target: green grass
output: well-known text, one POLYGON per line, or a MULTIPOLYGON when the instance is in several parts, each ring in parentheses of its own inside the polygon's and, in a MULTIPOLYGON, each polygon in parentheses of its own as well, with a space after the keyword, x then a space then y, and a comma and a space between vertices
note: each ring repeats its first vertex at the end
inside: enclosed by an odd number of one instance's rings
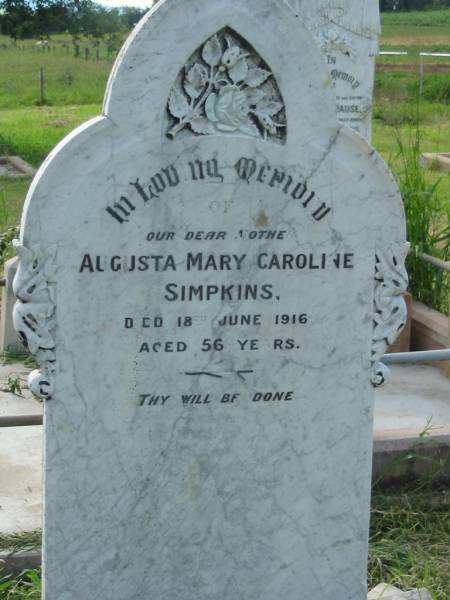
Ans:
POLYGON ((0 600, 41 600, 41 583, 39 571, 35 570, 29 570, 24 572, 16 579, 12 579, 8 577, 0 578, 0 600))
POLYGON ((42 535, 40 530, 36 530, 29 532, 24 532, 8 535, 0 534, 0 550, 11 552, 22 550, 40 549, 42 542, 42 535))
POLYGON ((441 9, 439 10, 383 13, 381 18, 382 28, 381 44, 383 47, 393 45, 416 46, 416 50, 426 50, 423 45, 431 46, 428 50, 435 49, 436 51, 450 46, 450 9, 441 9))
MULTIPOLYGON (((127 31, 122 31, 100 40, 95 41, 82 36, 75 41, 69 33, 58 33, 47 36, 46 40, 50 48, 50 52, 54 52, 58 51, 70 55, 74 54, 74 43, 80 46, 82 51, 85 47, 90 48, 91 52, 97 47, 99 48, 100 58, 106 58, 110 60, 114 58, 115 49, 120 49, 127 36, 127 31)), ((0 34, 0 48, 6 50, 6 49, 15 48, 19 50, 28 50, 44 54, 48 49, 40 47, 38 39, 32 38, 19 40, 14 44, 13 39, 6 35, 0 34)))
MULTIPOLYGON (((384 25, 382 28, 382 34, 380 42, 383 47, 392 45, 417 46, 429 45, 437 49, 450 44, 449 28, 447 25, 443 26, 422 26, 422 27, 410 25, 384 25)), ((420 49, 425 51, 423 48, 420 49)))
MULTIPOLYGON (((25 349, 23 351, 17 350, 8 349, 0 353, 0 365, 7 365, 19 363, 23 364, 26 367, 34 369, 38 366, 36 361, 33 355, 29 354, 25 349)), ((2 538, 0 534, 0 548, 2 548, 2 538)))
POLYGON ((77 126, 92 117, 101 113, 101 104, 89 105, 53 107, 34 107, 14 109, 4 109, 0 111, 0 154, 6 154, 19 155, 35 166, 39 166, 49 152, 60 140, 77 126))
MULTIPOLYGON (((374 105, 376 108, 377 102, 384 100, 396 105, 400 102, 406 102, 411 104, 409 110, 414 109, 420 92, 420 81, 418 71, 414 72, 405 71, 403 72, 382 72, 378 71, 375 76, 374 105)), ((450 72, 448 73, 426 73, 423 80, 423 85, 422 104, 420 108, 420 113, 422 117, 426 117, 435 112, 440 113, 444 109, 450 105, 450 72)))
POLYGON ((408 26, 419 28, 437 28, 447 28, 447 34, 449 34, 448 26, 450 28, 450 9, 438 9, 434 10, 402 12, 383 12, 381 15, 382 28, 389 26, 399 26, 403 27, 408 26))
POLYGON ((45 103, 49 105, 81 105, 97 103, 102 99, 112 63, 104 60, 98 61, 77 59, 59 52, 49 54, 27 50, 20 51, 12 48, 4 49, 0 48, 0 108, 28 107, 39 104, 39 72, 41 65, 44 69, 45 82, 44 89, 45 103))
MULTIPOLYGON (((41 596, 41 587, 40 574, 38 570, 34 570, 26 571, 16 578, 7 577, 2 575, 0 567, 0 600, 40 600, 41 596)), ((42 542, 42 535, 40 530, 29 532, 25 532, 9 535, 0 535, 0 550, 5 551, 12 552, 20 550, 35 550, 40 549, 42 542)))
POLYGON ((430 591, 434 600, 447 600, 450 596, 450 493, 448 489, 402 489, 404 490, 374 491, 372 498, 372 509, 369 566, 369 583, 371 588, 382 581, 406 590, 414 588, 427 587, 430 591))
POLYGON ((6 260, 15 256, 15 252, 11 242, 17 235, 17 224, 19 223, 24 199, 30 183, 30 178, 24 179, 16 179, 0 178, 0 272, 3 272, 3 267, 6 260))
MULTIPOLYGON (((383 117, 374 119, 373 126, 373 145, 380 153, 389 165, 398 180, 405 169, 400 156, 396 136, 405 139, 410 135, 411 127, 415 127, 414 108, 410 105, 396 106, 386 101, 386 106, 375 105, 374 115, 376 116, 382 113, 383 117)), ((420 124, 422 133, 421 142, 421 152, 443 152, 448 151, 448 141, 450 137, 450 121, 447 116, 450 109, 440 111, 430 112, 428 120, 424 119, 420 124)), ((450 204, 450 174, 428 169, 422 169, 429 184, 433 185, 439 182, 438 190, 444 212, 450 204)))
POLYGON ((4 232, 9 227, 17 225, 19 223, 23 202, 31 182, 31 178, 16 179, 4 178, 0 178, 0 232, 4 232))

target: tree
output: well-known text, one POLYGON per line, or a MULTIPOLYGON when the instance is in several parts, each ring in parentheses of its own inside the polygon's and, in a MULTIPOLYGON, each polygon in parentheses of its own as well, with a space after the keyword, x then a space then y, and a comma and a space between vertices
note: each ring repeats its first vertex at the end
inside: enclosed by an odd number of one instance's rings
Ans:
POLYGON ((91 0, 0 0, 0 30, 14 39, 33 36, 44 37, 58 32, 69 31, 75 40, 83 35, 90 38, 96 43, 105 36, 113 37, 119 35, 122 31, 131 29, 144 14, 145 10, 129 7, 109 9, 91 0))
POLYGON ((54 33, 65 31, 67 28, 67 24, 69 17, 69 12, 66 0, 35 0, 35 6, 33 22, 35 35, 42 37, 48 36, 54 33))
POLYGON ((29 37, 33 32, 33 10, 29 3, 25 0, 0 0, 1 24, 1 29, 3 33, 10 36, 15 41, 19 38, 29 37))
POLYGON ((125 7, 120 10, 120 19, 122 24, 125 29, 129 30, 133 28, 143 16, 146 12, 146 9, 141 9, 134 7, 125 7))

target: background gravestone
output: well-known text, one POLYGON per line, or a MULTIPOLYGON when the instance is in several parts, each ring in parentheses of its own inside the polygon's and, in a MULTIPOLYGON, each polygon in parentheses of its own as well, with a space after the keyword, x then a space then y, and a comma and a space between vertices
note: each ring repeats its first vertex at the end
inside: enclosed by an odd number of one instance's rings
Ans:
POLYGON ((336 96, 338 117, 340 122, 353 128, 370 142, 371 136, 372 104, 375 70, 375 62, 378 51, 378 40, 381 31, 379 5, 379 0, 284 0, 302 19, 306 27, 312 34, 318 46, 323 53, 331 75, 336 96))
POLYGON ((400 195, 382 160, 358 135, 337 123, 333 90, 323 59, 309 33, 298 25, 287 6, 274 0, 166 0, 147 15, 126 44, 110 77, 103 114, 77 130, 57 147, 38 174, 26 204, 18 249, 20 265, 15 281, 15 325, 37 357, 42 370, 33 374, 29 385, 45 397, 44 599, 104 598, 115 600, 295 599, 358 600, 365 598, 372 446, 373 388, 385 375, 377 362, 404 322, 405 224, 400 195))
POLYGON ((13 291, 12 285, 16 272, 19 260, 15 257, 5 262, 4 272, 5 276, 5 285, 3 289, 0 320, 0 351, 14 350, 23 349, 21 342, 14 328, 12 317, 13 308, 16 301, 13 291))

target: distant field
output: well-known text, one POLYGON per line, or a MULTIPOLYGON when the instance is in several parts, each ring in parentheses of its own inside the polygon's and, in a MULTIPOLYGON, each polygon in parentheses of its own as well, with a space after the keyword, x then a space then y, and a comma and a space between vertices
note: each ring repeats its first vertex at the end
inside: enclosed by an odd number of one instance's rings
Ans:
MULTIPOLYGON (((37 44, 36 40, 19 41, 14 49, 10 39, 0 35, 0 153, 19 154, 37 167, 55 144, 77 125, 100 113, 105 87, 116 50, 108 52, 107 43, 103 41, 99 47, 100 60, 96 61, 96 50, 88 40, 80 40, 79 58, 74 57, 75 49, 69 34, 54 35, 49 41, 50 50, 37 44), (45 74, 45 106, 38 106, 39 91, 38 78, 41 65, 45 74), (85 48, 89 48, 89 60, 84 59, 85 48)), ((397 168, 395 157, 397 149, 395 139, 397 132, 406 135, 409 127, 419 123, 423 129, 423 151, 450 150, 450 73, 431 72, 443 65, 450 67, 450 59, 426 59, 427 70, 419 114, 417 108, 419 87, 418 66, 418 51, 450 50, 450 9, 445 10, 405 13, 386 13, 382 16, 383 32, 381 43, 386 49, 393 43, 396 49, 408 48, 409 56, 402 58, 379 57, 379 61, 386 65, 377 73, 374 106, 374 146, 397 168), (391 72, 391 68, 402 68, 405 72, 391 72)), ((0 189, 11 199, 12 219, 16 216, 17 199, 25 194, 26 182, 10 184, 2 179, 0 189)), ((441 186, 444 200, 450 202, 450 175, 430 174, 433 179, 442 178, 441 186)), ((122 41, 115 39, 116 46, 122 41)))
POLYGON ((430 46, 436 50, 441 50, 450 49, 450 8, 441 10, 382 13, 382 33, 381 44, 383 47, 390 46, 414 46, 418 48, 422 46, 430 46))
POLYGON ((81 104, 91 104, 97 102, 102 98, 112 62, 104 60, 97 61, 74 58, 59 51, 50 53, 38 51, 10 49, 0 49, 0 108, 10 108, 36 105, 39 98, 39 72, 41 65, 44 69, 45 79, 44 92, 46 103, 50 105, 81 104))
POLYGON ((381 14, 382 27, 399 26, 428 27, 450 27, 450 8, 445 9, 429 10, 424 11, 394 12, 385 12, 381 14))

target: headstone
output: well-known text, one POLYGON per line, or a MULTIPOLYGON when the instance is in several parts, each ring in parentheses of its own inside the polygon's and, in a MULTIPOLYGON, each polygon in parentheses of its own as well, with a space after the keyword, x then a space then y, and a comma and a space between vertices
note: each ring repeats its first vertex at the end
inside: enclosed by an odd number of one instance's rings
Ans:
POLYGON ((18 258, 15 257, 5 262, 4 273, 5 284, 2 291, 2 299, 0 319, 0 351, 14 350, 23 349, 22 344, 15 330, 12 317, 13 313, 13 308, 16 301, 13 291, 13 282, 18 266, 18 258))
POLYGON ((379 0, 284 0, 298 14, 312 34, 318 46, 323 53, 331 75, 336 95, 338 117, 340 122, 353 128, 370 142, 371 136, 372 102, 375 71, 375 62, 378 51, 378 41, 381 30, 380 23, 379 0))
POLYGON ((337 122, 332 85, 322 57, 309 33, 297 24, 286 5, 275 0, 166 0, 150 11, 127 42, 112 72, 102 116, 77 129, 53 152, 36 179, 22 222, 15 322, 37 356, 42 371, 32 376, 31 386, 45 397, 44 599, 101 598, 128 600, 255 600, 313 598, 323 600, 360 600, 365 599, 373 419, 373 387, 385 376, 378 361, 404 322, 405 256, 406 252, 404 212, 398 190, 383 161, 361 137, 337 122))

